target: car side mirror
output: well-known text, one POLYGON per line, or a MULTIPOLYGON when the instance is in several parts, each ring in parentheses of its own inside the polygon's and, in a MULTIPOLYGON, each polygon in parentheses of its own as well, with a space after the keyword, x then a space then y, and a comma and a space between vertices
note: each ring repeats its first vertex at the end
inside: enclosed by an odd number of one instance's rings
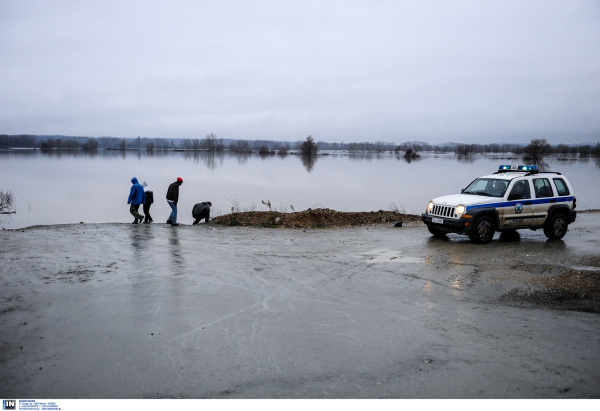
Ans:
POLYGON ((462 190, 461 188, 461 194, 464 193, 465 189, 464 187, 462 190))

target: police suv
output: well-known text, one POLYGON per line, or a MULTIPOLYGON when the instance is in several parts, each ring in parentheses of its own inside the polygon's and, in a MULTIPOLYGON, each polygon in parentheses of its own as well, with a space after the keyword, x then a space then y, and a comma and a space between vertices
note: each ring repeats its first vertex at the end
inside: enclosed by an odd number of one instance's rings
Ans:
POLYGON ((443 236, 450 232, 469 236, 472 242, 480 244, 490 243, 496 230, 503 232, 526 228, 532 230, 543 229, 546 236, 551 239, 560 239, 566 234, 569 224, 576 220, 576 200, 573 189, 566 177, 557 172, 539 172, 538 167, 534 165, 501 165, 495 174, 480 177, 476 179, 458 194, 434 198, 420 217, 434 236, 443 236))

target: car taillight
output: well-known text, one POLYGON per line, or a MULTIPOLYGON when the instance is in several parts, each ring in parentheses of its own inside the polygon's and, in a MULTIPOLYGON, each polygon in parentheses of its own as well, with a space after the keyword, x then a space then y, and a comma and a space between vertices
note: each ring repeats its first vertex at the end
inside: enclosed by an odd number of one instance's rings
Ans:
POLYGON ((576 207, 576 199, 574 196, 573 201, 573 209, 577 208, 576 207))

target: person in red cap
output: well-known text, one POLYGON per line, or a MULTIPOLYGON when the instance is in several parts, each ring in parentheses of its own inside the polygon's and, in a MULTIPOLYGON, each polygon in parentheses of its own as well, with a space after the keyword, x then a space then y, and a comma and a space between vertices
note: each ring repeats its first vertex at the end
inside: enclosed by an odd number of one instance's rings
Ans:
POLYGON ((182 178, 178 177, 176 182, 172 183, 169 185, 166 197, 168 203, 171 207, 172 211, 167 221, 167 224, 171 224, 171 226, 178 226, 177 221, 177 205, 179 194, 179 188, 183 182, 182 178))

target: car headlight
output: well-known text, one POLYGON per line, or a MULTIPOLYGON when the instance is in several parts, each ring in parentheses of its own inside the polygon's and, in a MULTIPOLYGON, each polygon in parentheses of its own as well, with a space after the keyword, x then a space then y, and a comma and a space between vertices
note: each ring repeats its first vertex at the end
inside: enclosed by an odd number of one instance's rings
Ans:
POLYGON ((432 211, 434 205, 432 201, 431 200, 428 204, 428 210, 431 211, 432 211))
POLYGON ((463 214, 465 211, 465 206, 461 205, 460 205, 456 207, 456 214, 463 214))

